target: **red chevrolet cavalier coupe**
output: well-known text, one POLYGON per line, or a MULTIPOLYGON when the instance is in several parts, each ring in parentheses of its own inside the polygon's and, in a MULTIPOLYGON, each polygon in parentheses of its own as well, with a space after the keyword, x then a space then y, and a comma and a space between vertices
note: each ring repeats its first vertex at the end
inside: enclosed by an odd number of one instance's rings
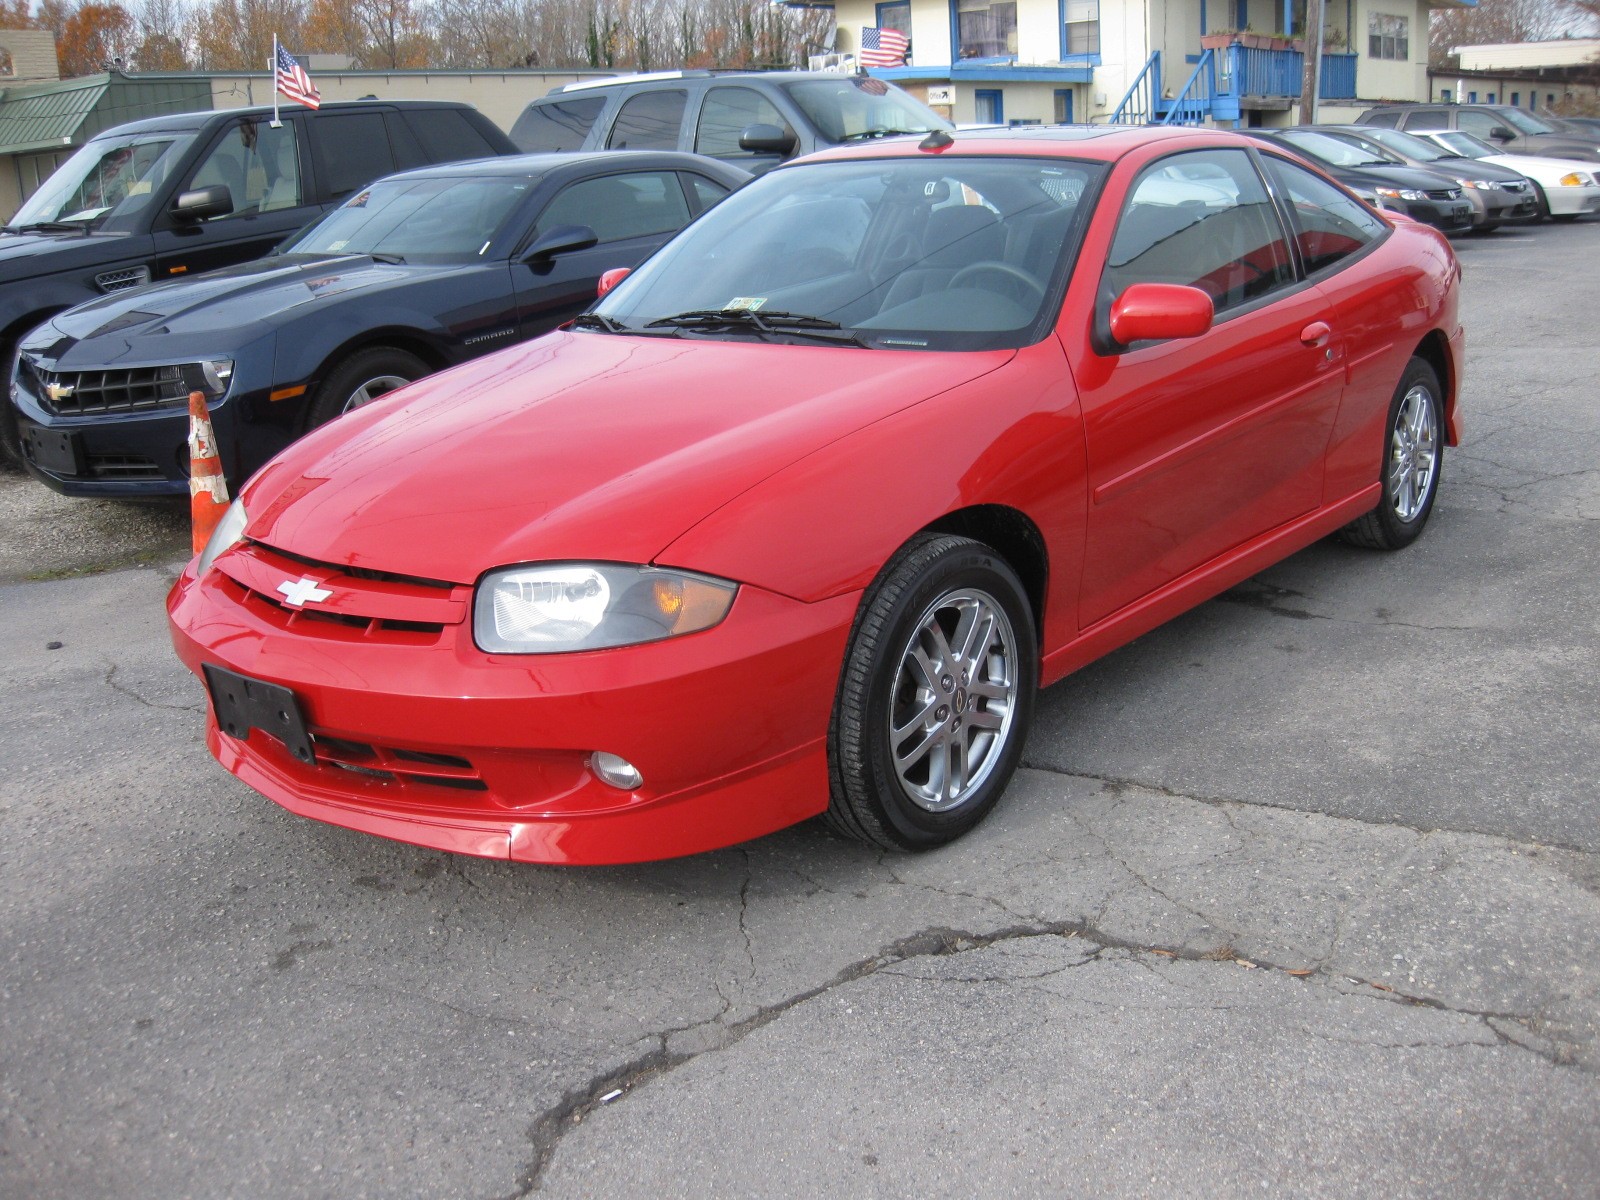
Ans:
POLYGON ((1395 550, 1422 532, 1439 484, 1444 443, 1455 444, 1462 351, 1456 258, 1434 230, 1371 210, 1288 153, 1228 133, 1103 127, 930 135, 832 150, 771 172, 708 212, 565 330, 425 380, 318 430, 261 471, 170 596, 175 645, 210 693, 209 747, 226 768, 291 811, 420 845, 526 862, 606 863, 669 857, 735 843, 822 813, 840 831, 896 851, 935 847, 967 831, 995 805, 1018 763, 1039 688, 1326 534, 1395 550))

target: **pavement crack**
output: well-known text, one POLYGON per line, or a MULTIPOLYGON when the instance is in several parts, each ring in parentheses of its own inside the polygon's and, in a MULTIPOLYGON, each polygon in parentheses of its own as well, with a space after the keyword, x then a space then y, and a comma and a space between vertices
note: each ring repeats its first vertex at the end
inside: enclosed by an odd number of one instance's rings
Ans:
POLYGON ((754 868, 749 848, 740 848, 745 864, 745 876, 739 891, 739 929, 743 939, 744 949, 749 967, 749 979, 753 984, 757 978, 757 968, 753 948, 753 940, 747 924, 749 909, 748 893, 754 877, 754 868))
POLYGON ((116 676, 119 669, 117 664, 111 662, 101 682, 116 692, 131 699, 149 708, 155 709, 186 712, 194 714, 204 714, 204 706, 170 704, 151 700, 135 690, 117 681, 116 676))

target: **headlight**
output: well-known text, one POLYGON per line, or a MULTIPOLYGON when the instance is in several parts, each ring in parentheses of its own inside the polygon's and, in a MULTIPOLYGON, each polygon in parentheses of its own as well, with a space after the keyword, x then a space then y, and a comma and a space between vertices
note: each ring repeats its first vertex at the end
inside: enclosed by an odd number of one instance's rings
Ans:
POLYGON ((1379 187, 1374 190, 1381 196, 1408 201, 1422 201, 1427 199, 1426 193, 1422 191, 1413 189, 1402 189, 1383 187, 1379 187))
POLYGON ((554 563, 513 567, 491 572, 478 585, 474 608, 474 635, 479 648, 492 653, 540 654, 599 649, 650 642, 710 628, 727 616, 738 585, 706 576, 649 567, 593 563, 554 563))
POLYGON ((248 518, 241 500, 235 500, 222 517, 199 558, 197 569, 197 577, 205 574, 218 556, 241 540, 248 518))
POLYGON ((1559 182, 1561 186, 1577 187, 1588 186, 1593 183, 1592 177, 1584 173, 1578 172, 1572 172, 1562 176, 1559 182))
POLYGON ((220 397, 226 393, 230 384, 234 368, 234 361, 225 359, 204 360, 200 363, 201 373, 207 388, 215 397, 220 397))

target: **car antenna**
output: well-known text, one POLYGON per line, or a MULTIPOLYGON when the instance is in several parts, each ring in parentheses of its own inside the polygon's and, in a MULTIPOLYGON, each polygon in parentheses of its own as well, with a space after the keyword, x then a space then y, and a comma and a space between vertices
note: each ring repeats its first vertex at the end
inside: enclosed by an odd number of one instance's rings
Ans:
POLYGON ((925 138, 918 145, 918 150, 934 152, 942 151, 954 143, 954 139, 948 131, 937 129, 929 132, 925 138))

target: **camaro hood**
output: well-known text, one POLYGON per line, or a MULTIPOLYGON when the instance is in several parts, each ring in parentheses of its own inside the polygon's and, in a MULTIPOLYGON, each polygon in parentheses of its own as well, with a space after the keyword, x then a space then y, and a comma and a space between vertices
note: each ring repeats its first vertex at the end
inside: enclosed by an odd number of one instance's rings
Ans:
POLYGON ((245 490, 249 536, 290 553, 320 561, 464 583, 497 566, 526 561, 578 559, 649 562, 681 533, 738 494, 826 443, 1005 364, 1015 352, 939 353, 687 338, 652 338, 569 332, 550 335, 429 378, 316 431, 275 459, 245 490))
MULTIPOLYGON (((62 313, 51 321, 57 335, 81 344, 99 338, 114 338, 117 349, 151 335, 224 334, 220 347, 247 340, 238 334, 340 296, 403 285, 425 273, 436 274, 453 268, 380 264, 365 256, 283 256, 234 266, 198 276, 107 296, 62 313)), ((84 347, 93 359, 110 350, 84 347)))

